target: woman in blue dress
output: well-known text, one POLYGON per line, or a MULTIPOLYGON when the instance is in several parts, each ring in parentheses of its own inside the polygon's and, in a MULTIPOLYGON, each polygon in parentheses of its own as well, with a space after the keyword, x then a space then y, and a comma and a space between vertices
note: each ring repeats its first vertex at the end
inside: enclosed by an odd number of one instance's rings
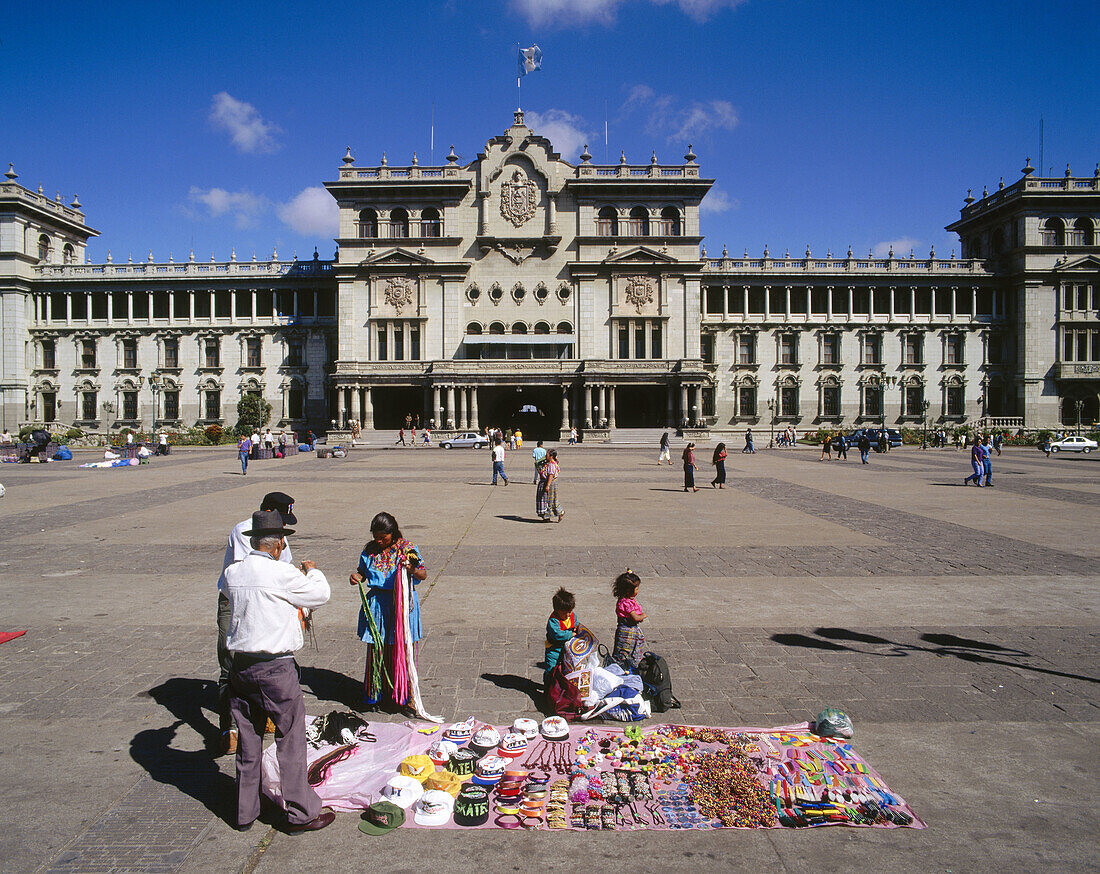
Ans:
POLYGON ((402 696, 407 700, 397 700, 394 680, 403 676, 404 666, 395 664, 394 655, 395 636, 404 634, 400 617, 395 615, 394 587, 401 567, 407 567, 412 587, 409 608, 409 629, 415 657, 415 644, 423 637, 420 618, 420 609, 416 586, 426 578, 427 573, 417 547, 402 536, 396 520, 391 514, 383 512, 375 516, 370 527, 372 538, 365 546, 359 560, 358 569, 349 576, 352 585, 363 585, 365 594, 358 621, 358 636, 368 645, 364 683, 365 701, 368 706, 378 705, 384 698, 390 698, 396 706, 403 708, 410 704, 408 691, 402 696))

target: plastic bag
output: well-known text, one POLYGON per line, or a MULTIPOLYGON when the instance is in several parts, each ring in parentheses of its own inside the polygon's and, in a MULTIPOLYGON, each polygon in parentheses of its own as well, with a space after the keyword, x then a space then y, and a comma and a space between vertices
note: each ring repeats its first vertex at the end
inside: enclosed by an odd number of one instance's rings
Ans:
POLYGON ((817 735, 824 737, 832 737, 848 739, 852 738, 854 731, 853 723, 846 713, 836 708, 828 707, 821 711, 815 719, 814 730, 817 735))

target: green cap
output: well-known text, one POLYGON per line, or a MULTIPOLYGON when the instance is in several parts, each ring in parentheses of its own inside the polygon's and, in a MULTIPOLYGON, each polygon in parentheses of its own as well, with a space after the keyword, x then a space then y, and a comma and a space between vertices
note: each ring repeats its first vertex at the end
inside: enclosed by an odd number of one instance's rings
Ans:
POLYGON ((379 835, 384 834, 403 825, 405 821, 405 810, 386 800, 381 800, 370 805, 364 812, 358 830, 370 835, 379 835))

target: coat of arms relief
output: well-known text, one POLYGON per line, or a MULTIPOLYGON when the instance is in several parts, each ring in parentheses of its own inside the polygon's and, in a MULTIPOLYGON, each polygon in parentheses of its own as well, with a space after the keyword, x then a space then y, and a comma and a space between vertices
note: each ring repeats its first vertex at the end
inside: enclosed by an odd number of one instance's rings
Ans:
POLYGON ((538 202, 538 191, 535 182, 517 169, 513 173, 510 179, 502 183, 501 190, 500 211, 502 216, 512 223, 516 228, 520 227, 532 218, 535 214, 538 202))
POLYGON ((399 315, 404 307, 412 305, 414 297, 413 288, 413 280, 408 278, 393 278, 388 280, 384 292, 384 298, 386 303, 394 307, 395 310, 399 315))
POLYGON ((625 300, 628 305, 634 307, 639 314, 649 305, 653 303, 654 299, 653 287, 649 278, 644 276, 633 276, 625 279, 625 300))

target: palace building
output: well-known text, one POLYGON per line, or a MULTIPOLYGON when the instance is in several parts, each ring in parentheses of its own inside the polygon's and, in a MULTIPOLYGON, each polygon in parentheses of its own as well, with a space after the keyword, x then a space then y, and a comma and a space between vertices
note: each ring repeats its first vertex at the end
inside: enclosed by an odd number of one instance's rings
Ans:
POLYGON ((867 424, 1035 428, 1095 422, 1100 411, 1100 168, 1091 177, 1038 178, 1029 163, 1018 182, 968 201, 949 228, 960 236, 962 257, 834 254, 706 255, 698 210, 714 180, 704 177, 690 146, 681 163, 595 165, 586 149, 576 164, 566 161, 516 113, 513 124, 464 166, 452 151, 443 166, 358 166, 350 148, 328 189, 340 207, 335 260, 250 260, 86 263, 86 242, 95 235, 76 200, 68 205, 20 185, 12 168, 0 186, 0 388, 4 428, 38 421, 102 432, 124 426, 152 429, 235 423, 237 400, 256 392, 272 403, 274 426, 325 431, 359 420, 364 429, 396 429, 410 416, 445 430, 519 426, 529 436, 556 439, 574 425, 601 440, 617 429, 674 426, 718 432, 792 424, 800 429, 867 424))

